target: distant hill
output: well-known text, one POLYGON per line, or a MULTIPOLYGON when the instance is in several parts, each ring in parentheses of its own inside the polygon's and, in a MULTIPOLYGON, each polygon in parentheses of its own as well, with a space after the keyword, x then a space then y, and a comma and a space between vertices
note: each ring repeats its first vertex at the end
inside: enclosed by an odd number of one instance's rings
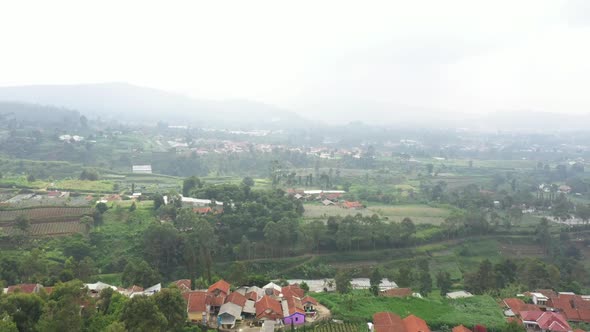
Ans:
POLYGON ((7 123, 10 121, 15 121, 19 123, 35 125, 67 127, 78 126, 80 122, 80 113, 72 110, 50 106, 43 106, 34 104, 18 102, 4 102, 0 101, 0 121, 7 123))
POLYGON ((6 87, 0 87, 0 101, 23 102, 74 109, 91 118, 113 119, 125 122, 140 123, 154 123, 158 121, 163 121, 172 124, 189 124, 202 127, 208 126, 278 128, 285 126, 306 126, 308 121, 296 114, 267 104, 241 100, 228 100, 222 101, 193 99, 184 95, 171 93, 155 89, 136 86, 123 83, 105 83, 103 84, 56 85, 41 85, 6 87))

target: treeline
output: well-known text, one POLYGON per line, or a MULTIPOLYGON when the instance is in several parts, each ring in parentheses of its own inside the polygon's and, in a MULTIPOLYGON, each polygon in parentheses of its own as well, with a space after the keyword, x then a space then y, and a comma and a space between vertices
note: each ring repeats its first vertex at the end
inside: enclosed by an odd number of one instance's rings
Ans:
POLYGON ((78 279, 68 282, 57 284, 49 294, 42 288, 39 293, 27 294, 17 290, 9 294, 0 294, 0 331, 7 332, 55 332, 72 331, 95 332, 154 331, 200 331, 199 327, 191 327, 187 325, 186 303, 179 290, 175 288, 165 288, 151 296, 135 296, 130 299, 109 288, 104 289, 96 296, 91 296, 87 288, 78 279))

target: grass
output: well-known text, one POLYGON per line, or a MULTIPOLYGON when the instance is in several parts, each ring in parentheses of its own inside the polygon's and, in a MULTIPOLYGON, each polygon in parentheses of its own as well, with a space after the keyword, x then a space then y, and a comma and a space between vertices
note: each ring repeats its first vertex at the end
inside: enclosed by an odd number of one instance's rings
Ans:
POLYGON ((506 323, 501 308, 491 296, 475 296, 471 298, 453 300, 445 299, 394 298, 380 297, 374 297, 366 291, 354 291, 351 296, 332 293, 316 293, 312 295, 320 302, 329 308, 335 318, 347 321, 371 321, 374 313, 385 311, 393 312, 403 317, 413 314, 425 320, 430 327, 435 329, 445 326, 451 327, 462 324, 468 327, 472 327, 477 324, 485 325, 489 328, 497 329, 506 323))
POLYGON ((441 224, 451 211, 447 208, 435 207, 423 204, 391 205, 375 204, 369 204, 367 208, 358 210, 350 209, 345 209, 338 206, 326 206, 316 203, 304 203, 305 210, 304 217, 310 219, 323 218, 329 216, 340 216, 355 215, 359 213, 365 216, 369 216, 376 214, 383 218, 387 218, 391 221, 400 222, 406 217, 411 218, 414 223, 421 224, 432 224, 437 225, 441 224))
POLYGON ((71 190, 87 192, 113 192, 114 188, 112 182, 102 180, 98 181, 76 180, 72 179, 63 180, 55 181, 53 187, 57 189, 67 190, 71 190))

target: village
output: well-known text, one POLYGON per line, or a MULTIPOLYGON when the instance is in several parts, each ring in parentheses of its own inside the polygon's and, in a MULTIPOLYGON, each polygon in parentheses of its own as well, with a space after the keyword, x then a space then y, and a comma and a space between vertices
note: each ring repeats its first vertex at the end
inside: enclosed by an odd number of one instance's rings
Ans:
MULTIPOLYGON (((277 330, 296 329, 305 326, 315 326, 322 322, 337 324, 344 322, 332 318, 330 310, 313 297, 314 292, 334 292, 334 280, 292 280, 288 282, 298 282, 281 286, 273 281, 261 287, 253 286, 234 286, 221 278, 206 289, 195 290, 190 279, 182 279, 170 283, 168 287, 179 291, 186 302, 187 323, 224 331, 252 331, 271 332, 277 330), (313 290, 309 294, 305 289, 313 290)), ((506 322, 522 326, 529 332, 583 332, 584 330, 571 328, 570 323, 590 323, 590 295, 577 295, 571 292, 557 292, 547 289, 540 289, 535 291, 518 294, 514 297, 504 299, 497 304, 503 311, 506 322)), ((399 314, 392 312, 375 312, 372 317, 372 321, 366 322, 366 331, 383 332, 431 332, 427 321, 411 313, 402 318, 399 314)), ((146 289, 135 285, 128 288, 123 288, 100 282, 83 284, 90 297, 97 298, 103 290, 109 288, 129 298, 140 296, 151 296, 161 291, 163 287, 160 283, 146 289)), ((423 297, 409 288, 398 288, 394 282, 383 279, 379 286, 379 297, 405 299, 423 297)), ((54 287, 45 287, 40 284, 18 284, 3 289, 4 294, 20 293, 31 294, 52 294, 54 287)), ((458 325, 452 328, 452 332, 486 332, 488 327, 478 324, 471 326, 458 325)), ((352 287, 358 291, 369 290, 369 278, 352 279, 352 287)), ((464 291, 453 291, 445 295, 450 301, 473 297, 471 293, 464 291)))

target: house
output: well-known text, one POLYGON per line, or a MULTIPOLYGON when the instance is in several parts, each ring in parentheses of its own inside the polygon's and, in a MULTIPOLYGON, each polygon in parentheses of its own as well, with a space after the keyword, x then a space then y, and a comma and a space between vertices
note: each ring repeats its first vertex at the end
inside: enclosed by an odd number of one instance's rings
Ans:
POLYGON ((333 201, 326 199, 322 201, 322 203, 324 206, 335 205, 335 203, 333 201))
POLYGON ((193 212, 198 214, 205 215, 213 212, 213 211, 211 207, 203 207, 199 208, 193 208, 193 212))
POLYGON ((318 304, 317 300, 310 296, 305 296, 301 301, 303 305, 304 310, 306 314, 313 314, 316 312, 315 308, 318 304))
POLYGON ((361 209, 365 207, 360 203, 361 202, 356 201, 345 201, 342 203, 342 207, 348 209, 361 209))
POLYGON ((547 305, 547 301, 550 299, 542 293, 540 292, 534 292, 532 293, 531 294, 532 300, 535 305, 538 305, 543 306, 547 305))
POLYGON ((261 320, 278 320, 283 318, 283 312, 282 307, 280 302, 265 294, 259 301, 255 303, 256 313, 256 319, 261 320))
POLYGON ((143 292, 143 295, 145 295, 149 296, 154 294, 160 291, 162 287, 161 288, 161 283, 159 283, 155 285, 145 289, 143 292))
POLYGON ((265 291, 265 294, 267 294, 266 291, 267 289, 271 289, 278 292, 279 294, 282 290, 282 287, 272 282, 271 282, 261 288, 265 291))
POLYGON ((206 292, 200 291, 191 291, 182 294, 187 303, 187 307, 188 321, 196 323, 206 323, 209 319, 210 305, 211 295, 206 292))
POLYGON ((191 291, 192 285, 192 281, 189 279, 182 279, 173 282, 176 286, 181 292, 182 293, 186 292, 191 291))
POLYGON ((282 290, 283 297, 292 297, 294 296, 299 298, 303 298, 305 294, 305 291, 298 286, 300 285, 295 284, 287 286, 283 287, 282 286, 281 292, 282 290))
POLYGON ((406 297, 410 297, 414 294, 411 288, 393 288, 387 290, 381 291, 379 292, 379 296, 388 297, 396 297, 401 298, 406 297))
POLYGON ((540 311, 541 309, 537 306, 533 304, 527 304, 520 299, 516 298, 507 298, 503 300, 505 306, 509 309, 504 312, 506 316, 511 317, 516 316, 520 316, 520 311, 540 311))
POLYGON ((562 314, 548 311, 521 311, 521 318, 524 325, 528 329, 540 330, 543 332, 549 331, 560 332, 571 332, 572 330, 566 319, 562 314))
POLYGON ((566 185, 561 185, 558 187, 558 191, 561 193, 568 194, 571 192, 572 188, 570 186, 566 185))
POLYGON ((33 294, 33 293, 37 294, 43 289, 43 285, 39 284, 20 284, 16 285, 8 286, 5 293, 9 294, 12 293, 16 292, 20 292, 28 294, 33 294))
POLYGON ((240 306, 240 307, 244 307, 248 299, 243 295, 238 292, 235 291, 231 293, 225 298, 225 303, 233 303, 240 306))
POLYGON ((424 320, 414 315, 410 315, 403 319, 406 328, 406 332, 430 332, 429 328, 424 320))
POLYGON ((99 295, 99 294, 103 289, 110 288, 118 292, 118 288, 115 286, 110 285, 99 281, 99 282, 91 284, 85 284, 85 285, 88 289, 90 293, 90 296, 95 297, 99 295))
POLYGON ((446 297, 450 299, 455 299, 471 297, 474 296, 470 293, 465 291, 457 291, 453 292, 450 292, 446 294, 446 297))
POLYGON ((389 312, 381 312, 373 314, 373 332, 407 332, 406 329, 405 324, 401 317, 393 313, 389 312))
POLYGON ((452 332, 472 332, 471 330, 462 325, 457 326, 453 327, 452 332))
POLYGON ((132 168, 132 173, 137 174, 152 174, 152 169, 151 165, 133 165, 132 168))
POLYGON ((255 304, 256 302, 252 300, 247 300, 244 305, 242 311, 245 317, 250 318, 254 318, 256 315, 256 309, 255 304))
POLYGON ((241 320, 242 306, 236 304, 231 302, 227 302, 220 307, 218 315, 218 321, 222 327, 227 328, 234 328, 236 320, 241 320))
POLYGON ((563 314, 566 318, 569 321, 590 323, 590 300, 582 296, 571 293, 561 292, 554 296, 550 297, 547 302, 547 306, 563 314))
POLYGON ((225 281, 225 280, 221 279, 212 285, 208 288, 208 292, 213 294, 213 296, 224 296, 224 297, 228 295, 230 290, 230 284, 225 281))
POLYGON ((300 298, 292 296, 293 297, 288 297, 282 301, 282 305, 283 315, 284 316, 283 321, 286 326, 301 325, 305 323, 305 311, 300 299, 300 298))

